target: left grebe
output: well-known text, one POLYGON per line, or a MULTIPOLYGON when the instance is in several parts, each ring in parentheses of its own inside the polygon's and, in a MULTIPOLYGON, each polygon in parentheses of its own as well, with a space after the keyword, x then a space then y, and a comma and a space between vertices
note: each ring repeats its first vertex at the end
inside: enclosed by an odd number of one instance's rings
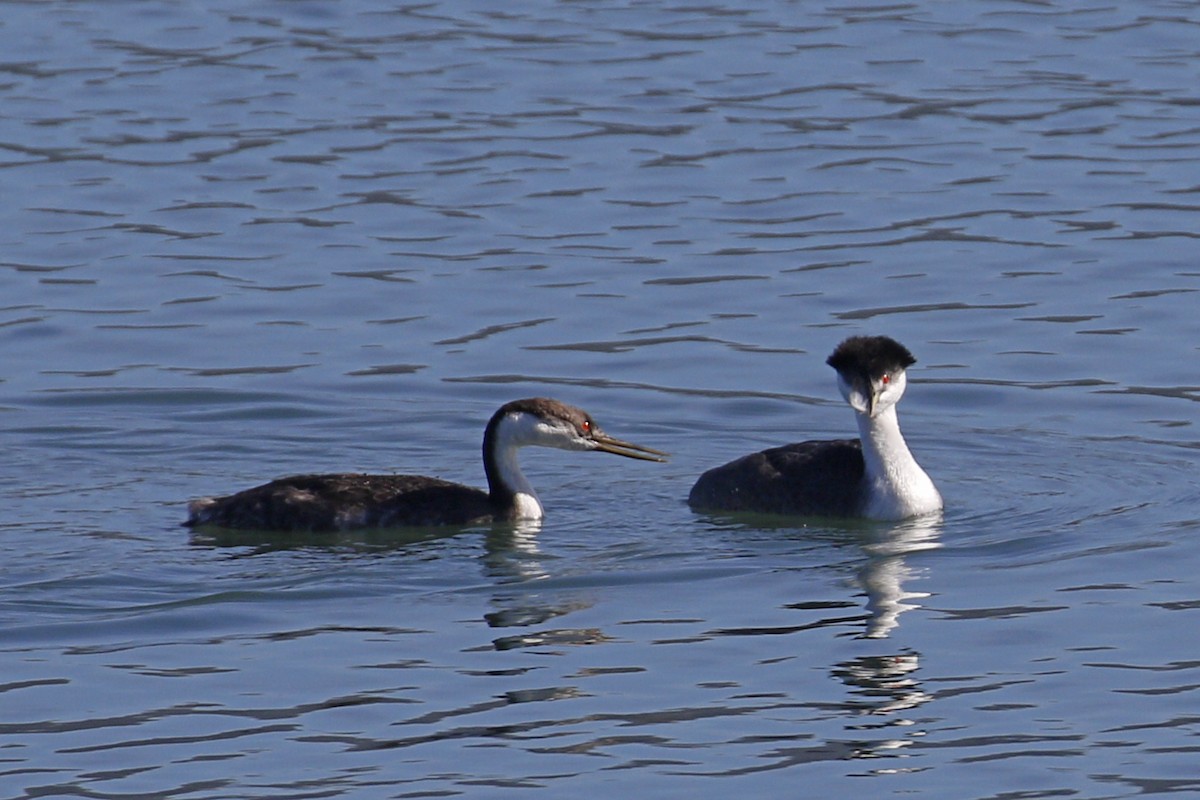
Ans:
POLYGON ((529 398, 506 403, 490 418, 483 438, 483 458, 489 489, 485 491, 436 478, 416 475, 356 474, 300 475, 281 479, 228 496, 195 500, 189 503, 187 525, 275 531, 326 531, 372 528, 482 524, 491 522, 542 519, 543 507, 518 464, 517 453, 521 447, 537 446, 579 451, 600 451, 642 460, 665 461, 665 453, 611 437, 602 431, 589 414, 578 408, 550 398, 529 398))
POLYGON ((937 488, 909 451, 900 429, 895 408, 906 388, 906 371, 916 360, 904 346, 887 336, 855 336, 842 341, 826 361, 836 371, 840 393, 855 412, 861 439, 801 442, 761 451, 705 472, 694 485, 687 501, 694 509, 710 511, 743 511, 806 516, 864 517, 881 520, 897 520, 941 510, 943 503, 937 488))

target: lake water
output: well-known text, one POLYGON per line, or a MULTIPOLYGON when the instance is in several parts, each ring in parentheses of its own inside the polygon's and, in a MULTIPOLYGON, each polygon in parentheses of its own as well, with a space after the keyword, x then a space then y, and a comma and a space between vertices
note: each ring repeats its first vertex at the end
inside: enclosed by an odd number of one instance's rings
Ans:
POLYGON ((1193 2, 638 3, 76 2, 0 2, 0 797, 189 798, 734 797, 1104 798, 1200 794, 1200 436, 1195 425, 1200 394, 1200 5, 1193 2), (549 512, 540 528, 297 539, 193 534, 180 526, 186 500, 305 470, 408 471, 482 484, 478 445, 485 419, 505 400, 545 394, 584 406, 613 434, 673 453, 667 465, 540 450, 523 460, 549 512), (948 502, 940 521, 835 526, 694 515, 683 501, 701 471, 762 446, 855 432, 824 358, 843 336, 891 334, 918 356, 900 418, 911 445, 948 502))

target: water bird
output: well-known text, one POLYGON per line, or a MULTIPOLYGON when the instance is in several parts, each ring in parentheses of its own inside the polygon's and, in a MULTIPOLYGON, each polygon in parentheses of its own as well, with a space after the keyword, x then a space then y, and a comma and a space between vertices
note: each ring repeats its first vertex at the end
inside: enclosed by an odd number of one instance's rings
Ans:
POLYGON ((186 526, 209 526, 267 531, 304 531, 319 532, 371 528, 484 524, 494 522, 542 519, 544 511, 538 497, 518 465, 518 450, 527 446, 610 453, 636 459, 665 462, 667 453, 608 436, 584 410, 550 398, 530 398, 507 402, 496 411, 486 426, 482 448, 488 491, 432 477, 398 474, 311 474, 286 477, 227 496, 194 500, 189 505, 186 526))
POLYGON ((703 473, 692 488, 687 502, 695 510, 722 512, 756 512, 802 516, 863 517, 880 520, 897 520, 939 511, 944 503, 932 480, 913 457, 901 433, 895 407, 907 388, 906 369, 917 362, 908 349, 887 336, 853 336, 842 341, 825 362, 836 370, 839 392, 855 412, 861 438, 793 443, 751 454, 703 473))

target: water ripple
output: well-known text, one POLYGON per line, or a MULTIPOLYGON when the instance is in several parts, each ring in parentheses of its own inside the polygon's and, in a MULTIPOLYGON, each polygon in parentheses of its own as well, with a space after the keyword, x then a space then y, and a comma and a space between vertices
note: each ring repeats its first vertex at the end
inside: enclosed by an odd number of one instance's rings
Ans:
POLYGON ((848 5, 546 3, 507 8, 333 4, 85 4, 5 4, 0 71, 2 204, 0 440, 5 779, 19 796, 440 795, 541 788, 558 795, 681 795, 721 787, 757 796, 922 793, 964 797, 1194 792, 1193 716, 1179 706, 1195 696, 1196 400, 1197 55, 1193 6, 1155 0, 1134 7, 928 3, 848 5), (248 535, 190 537, 177 526, 189 496, 312 468, 418 471, 479 483, 478 436, 495 406, 516 394, 560 393, 675 454, 653 477, 557 452, 526 459, 553 512, 536 535, 479 531, 276 541, 248 535), (841 337, 886 331, 919 355, 904 408, 905 434, 948 498, 944 518, 922 528, 705 517, 682 502, 700 470, 769 444, 854 432, 823 358, 841 337))

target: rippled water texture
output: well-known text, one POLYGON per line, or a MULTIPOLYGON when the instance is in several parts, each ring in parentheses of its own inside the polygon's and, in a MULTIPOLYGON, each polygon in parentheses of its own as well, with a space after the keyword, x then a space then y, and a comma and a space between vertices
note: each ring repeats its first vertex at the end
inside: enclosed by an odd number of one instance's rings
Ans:
POLYGON ((1200 177, 1200 9, 1195 2, 821 4, 161 2, 48 2, 0 2, 0 797, 118 798, 556 796, 1095 798, 1200 794, 1200 592, 1198 225, 1200 177), (182 530, 185 500, 300 470, 414 471, 480 485, 479 435, 502 401, 542 393, 583 405, 613 434, 673 453, 667 466, 571 453, 529 453, 525 464, 549 511, 541 528, 269 538, 182 530), (948 500, 944 518, 890 525, 714 518, 689 512, 682 499, 702 470, 763 446, 854 431, 823 358, 851 333, 889 333, 918 355, 900 417, 913 448, 948 500))

